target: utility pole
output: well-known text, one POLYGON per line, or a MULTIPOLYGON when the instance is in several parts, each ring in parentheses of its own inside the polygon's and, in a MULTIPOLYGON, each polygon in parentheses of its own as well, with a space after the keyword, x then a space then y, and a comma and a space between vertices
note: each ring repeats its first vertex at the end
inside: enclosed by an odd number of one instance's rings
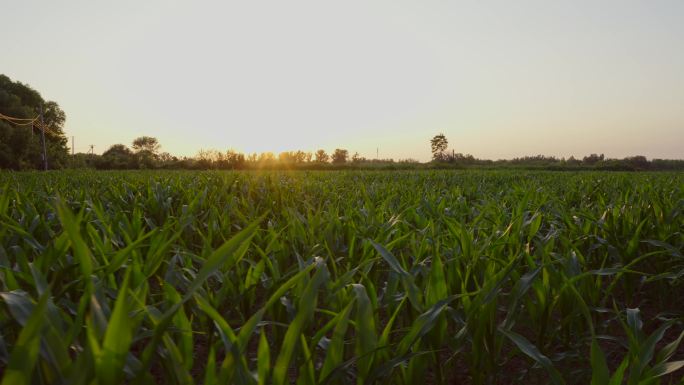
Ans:
POLYGON ((72 158, 74 158, 74 148, 75 150, 74 143, 74 136, 72 136, 72 158))
POLYGON ((91 156, 94 155, 94 145, 91 144, 90 147, 90 152, 91 156))
POLYGON ((379 159, 379 147, 376 147, 376 159, 379 159))
POLYGON ((40 107, 40 113, 41 131, 41 135, 43 151, 44 169, 46 172, 48 169, 48 163, 46 151, 45 132, 45 127, 43 115, 43 109, 42 104, 38 107, 40 107))

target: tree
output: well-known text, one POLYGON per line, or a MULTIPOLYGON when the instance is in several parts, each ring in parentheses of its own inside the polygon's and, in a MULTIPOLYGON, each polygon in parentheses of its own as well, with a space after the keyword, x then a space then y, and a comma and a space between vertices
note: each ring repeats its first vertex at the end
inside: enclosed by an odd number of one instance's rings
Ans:
POLYGON ((239 153, 232 149, 231 149, 226 152, 226 157, 227 161, 230 166, 231 169, 239 169, 244 168, 245 162, 245 155, 241 153, 239 153))
POLYGON ((216 154, 216 150, 208 150, 200 149, 195 157, 195 167, 199 169, 209 169, 213 168, 216 154))
POLYGON ((348 151, 345 149, 335 149, 335 150, 332 156, 332 163, 337 164, 341 164, 346 163, 348 156, 348 151))
POLYGON ((62 130, 66 116, 57 103, 50 101, 45 101, 40 94, 29 86, 18 82, 14 82, 8 77, 0 74, 0 111, 3 115, 24 120, 11 123, 7 120, 0 119, 0 168, 21 169, 43 169, 42 150, 40 130, 27 123, 32 119, 38 116, 42 106, 43 116, 43 121, 46 127, 45 142, 49 168, 56 169, 66 166, 68 157, 67 140, 62 130))
POLYGON ((637 155, 637 156, 626 157, 623 161, 629 165, 632 170, 646 170, 650 168, 650 164, 646 157, 641 155, 637 155))
POLYGON ((105 151, 95 164, 98 169, 127 169, 136 168, 135 158, 134 158, 133 154, 129 148, 122 144, 115 144, 105 151))
POLYGON ((294 157, 295 163, 304 163, 306 160, 306 153, 300 150, 299 150, 294 153, 294 157))
POLYGON ((281 152, 278 157, 278 161, 285 164, 292 163, 298 164, 300 163, 304 163, 306 155, 303 151, 297 150, 299 151, 289 151, 281 152))
POLYGON ((591 155, 587 156, 586 156, 582 159, 582 163, 589 165, 594 165, 599 162, 603 161, 605 158, 604 154, 599 155, 592 153, 591 155))
POLYGON ((440 161, 444 161, 446 157, 445 154, 448 145, 448 141, 444 134, 440 133, 431 139, 431 149, 433 157, 433 160, 440 161))
POLYGON ((278 161, 281 163, 291 163, 294 161, 292 155, 292 153, 288 151, 285 151, 278 154, 278 161))
POLYGON ((145 136, 136 138, 131 145, 135 151, 139 168, 154 168, 154 163, 158 157, 158 152, 161 147, 157 139, 153 137, 145 136))
POLYGON ((132 153, 130 149, 123 144, 115 144, 111 146, 110 146, 108 150, 105 151, 102 155, 103 156, 116 155, 131 155, 132 153))
POLYGON ((132 146, 136 153, 147 152, 151 154, 156 155, 160 148, 161 147, 156 138, 147 136, 143 136, 137 138, 133 141, 132 146))
POLYGON ((315 161, 318 163, 327 163, 329 160, 329 156, 324 149, 320 149, 316 152, 315 157, 315 161))
POLYGON ((270 165, 274 163, 275 163, 276 159, 275 155, 271 152, 262 152, 264 153, 260 153, 258 157, 257 162, 262 165, 270 165))

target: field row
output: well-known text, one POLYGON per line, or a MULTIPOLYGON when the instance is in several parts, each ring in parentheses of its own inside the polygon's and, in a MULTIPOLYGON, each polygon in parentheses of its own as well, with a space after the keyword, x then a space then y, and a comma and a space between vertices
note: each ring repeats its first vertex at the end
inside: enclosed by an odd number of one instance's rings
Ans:
POLYGON ((223 384, 470 383, 665 384, 681 382, 684 351, 679 344, 684 331, 684 173, 571 173, 472 171, 372 172, 80 172, 56 173, 0 173, 0 368, 4 373, 2 384, 146 384, 223 384))

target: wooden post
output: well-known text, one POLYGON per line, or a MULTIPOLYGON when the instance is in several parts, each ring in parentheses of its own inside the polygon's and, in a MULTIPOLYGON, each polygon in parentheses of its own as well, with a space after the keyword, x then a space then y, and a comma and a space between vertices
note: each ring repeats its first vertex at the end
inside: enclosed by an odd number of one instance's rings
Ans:
POLYGON ((40 113, 41 131, 41 135, 43 151, 44 169, 46 172, 48 169, 48 162, 46 150, 45 131, 45 127, 43 115, 43 108, 41 103, 40 108, 40 113))

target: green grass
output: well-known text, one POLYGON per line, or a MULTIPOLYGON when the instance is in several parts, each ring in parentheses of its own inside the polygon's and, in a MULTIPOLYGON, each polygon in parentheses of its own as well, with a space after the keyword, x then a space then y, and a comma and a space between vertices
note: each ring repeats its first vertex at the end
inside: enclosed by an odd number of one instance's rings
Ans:
POLYGON ((513 171, 295 172, 80 172, 54 173, 0 173, 0 370, 3 384, 227 384, 317 384, 414 383, 665 384, 683 384, 684 276, 684 173, 566 173, 513 171))

